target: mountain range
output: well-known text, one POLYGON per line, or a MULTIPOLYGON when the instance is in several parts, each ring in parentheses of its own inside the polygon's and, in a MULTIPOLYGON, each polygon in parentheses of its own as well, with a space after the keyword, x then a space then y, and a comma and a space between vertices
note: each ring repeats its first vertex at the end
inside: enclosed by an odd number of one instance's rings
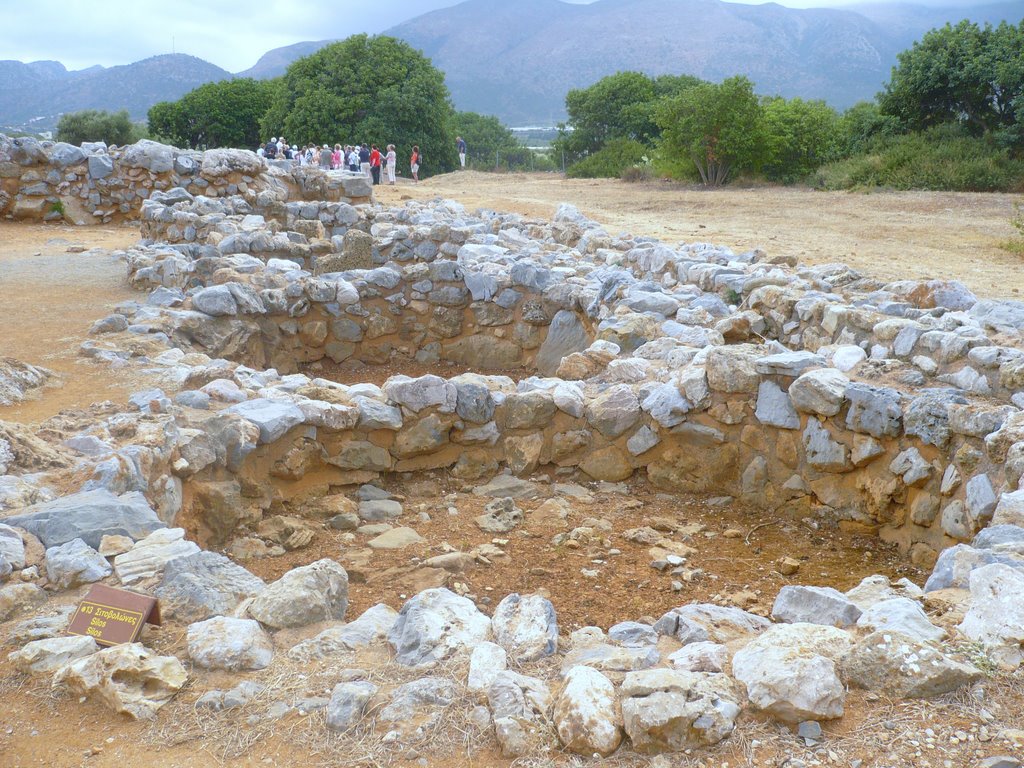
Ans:
MULTIPOLYGON (((867 4, 838 9, 793 9, 773 3, 749 5, 712 0, 601 0, 585 6, 552 0, 468 0, 456 6, 434 11, 396 25, 384 33, 404 40, 425 53, 444 72, 457 109, 496 115, 509 125, 550 124, 564 118, 564 96, 570 88, 583 87, 619 70, 638 70, 653 75, 686 73, 714 81, 742 73, 753 79, 758 93, 824 99, 839 109, 875 95, 887 79, 899 53, 932 28, 967 18, 978 22, 1019 21, 1024 15, 1024 0, 974 7, 933 7, 905 4, 867 4)), ((56 61, 31 62, 0 61, 0 126, 44 130, 54 127, 61 113, 90 108, 112 110, 127 109, 134 119, 144 119, 148 108, 158 101, 174 100, 203 83, 238 76, 265 78, 280 76, 291 62, 315 51, 334 40, 301 42, 265 53, 251 69, 233 74, 200 59, 182 54, 159 55, 129 65, 70 71, 56 61)))

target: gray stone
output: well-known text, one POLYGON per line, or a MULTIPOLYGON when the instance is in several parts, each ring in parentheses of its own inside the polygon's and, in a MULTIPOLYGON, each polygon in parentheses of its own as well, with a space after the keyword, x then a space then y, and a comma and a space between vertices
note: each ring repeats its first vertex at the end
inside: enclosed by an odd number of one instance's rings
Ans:
POLYGON ((836 369, 817 369, 803 374, 791 384, 788 393, 795 408, 800 411, 827 417, 838 415, 844 402, 846 389, 850 380, 836 369))
POLYGON ((189 657, 195 665, 206 669, 225 670, 234 672, 263 669, 269 665, 273 657, 273 644, 257 621, 227 617, 216 617, 189 625, 187 632, 187 643, 189 657))
POLYGON ((479 528, 485 532, 498 534, 510 532, 523 521, 524 516, 522 510, 515 506, 513 498, 502 498, 488 503, 485 507, 485 513, 476 517, 474 521, 479 528))
POLYGON ((771 617, 777 621, 789 623, 805 623, 844 627, 852 626, 857 622, 862 613, 860 609, 842 593, 830 587, 801 586, 787 585, 781 589, 773 605, 771 617))
POLYGON ((380 522, 390 520, 401 516, 403 512, 403 507, 399 502, 387 499, 381 499, 360 502, 358 508, 359 519, 370 522, 380 522))
POLYGON ((541 376, 553 376, 564 358, 573 353, 585 350, 592 341, 580 319, 575 313, 565 310, 560 310, 555 315, 548 329, 547 335, 537 354, 535 365, 541 376))
POLYGON ((826 720, 841 717, 844 709, 845 689, 839 677, 836 661, 845 656, 854 644, 848 633, 836 628, 809 624, 785 624, 771 627, 733 656, 733 675, 746 686, 749 700, 757 708, 782 721, 795 724, 805 720, 826 720))
POLYGON ((105 179, 111 175, 114 171, 114 163, 112 158, 106 154, 91 154, 87 160, 88 174, 91 180, 97 180, 105 179))
POLYGON ((671 428, 677 426, 683 422, 693 406, 683 395, 675 383, 670 382, 654 386, 643 400, 641 406, 642 410, 648 413, 654 421, 664 428, 671 428))
POLYGON ((625 731, 637 752, 651 754, 682 751, 717 744, 732 732, 741 709, 741 694, 726 676, 662 669, 628 672, 620 688, 622 717, 625 731))
POLYGON ((968 513, 973 521, 977 521, 983 524, 988 522, 992 517, 997 505, 997 497, 987 474, 979 474, 971 478, 966 484, 966 505, 968 513))
POLYGON ((661 440, 657 432, 646 425, 642 425, 627 441, 627 449, 633 456, 638 456, 643 454, 660 444, 661 440))
POLYGON ((348 574, 336 561, 325 558, 305 566, 293 569, 258 593, 248 608, 249 614, 264 625, 274 628, 297 627, 321 621, 343 619, 348 605, 348 574))
POLYGON ((395 651, 397 662, 405 666, 427 666, 446 659, 461 651, 467 651, 480 641, 488 639, 490 632, 490 621, 471 601, 442 588, 425 590, 407 601, 403 606, 396 621, 388 634, 388 639, 395 651))
POLYGON ((426 540, 410 527, 396 527, 381 533, 366 543, 372 549, 381 550, 402 549, 408 546, 424 543, 426 540))
POLYGON ((971 664, 957 661, 918 639, 890 630, 871 633, 858 642, 843 662, 844 675, 852 685, 899 698, 930 698, 942 695, 983 679, 983 673, 971 664))
POLYGON ((333 689, 326 713, 326 724, 328 729, 337 732, 345 732, 357 725, 362 718, 369 703, 379 690, 377 686, 367 681, 357 681, 340 683, 333 689))
POLYGON ((19 650, 9 654, 7 658, 19 672, 32 675, 50 675, 68 663, 95 653, 100 648, 92 637, 80 636, 71 636, 67 637, 55 637, 32 641, 19 650))
POLYGON ((166 527, 141 493, 133 492, 118 496, 105 489, 97 489, 78 493, 28 507, 22 514, 5 518, 3 523, 25 529, 40 539, 46 547, 60 546, 74 539, 81 539, 92 548, 97 549, 104 535, 125 535, 137 540, 144 538, 155 530, 166 527))
POLYGON ((516 592, 505 597, 497 606, 492 617, 492 629, 495 642, 504 648, 515 662, 522 663, 534 661, 557 652, 558 636, 558 627, 555 609, 549 600, 538 595, 521 596, 516 592))
POLYGON ((229 614, 244 600, 257 594, 265 588, 264 581, 219 553, 202 551, 196 554, 171 560, 165 565, 162 579, 153 594, 160 599, 165 615, 171 615, 183 621, 196 621, 217 615, 229 614))
POLYGON ((64 544, 46 549, 45 557, 47 577, 51 584, 59 589, 65 589, 82 584, 92 583, 100 580, 111 574, 113 570, 107 560, 94 549, 90 547, 81 539, 74 539, 64 544))
POLYGON ((426 677, 400 685, 392 694, 390 702, 380 712, 377 717, 378 721, 397 723, 403 723, 409 727, 427 717, 429 723, 442 710, 452 704, 458 695, 455 685, 449 680, 439 677, 426 677))
POLYGON ((758 420, 763 424, 784 429, 800 429, 800 419, 788 395, 776 383, 769 381, 762 381, 759 386, 755 415, 758 420))
POLYGON ((172 170, 176 151, 174 147, 147 140, 142 140, 127 147, 122 155, 121 160, 124 164, 130 167, 144 168, 154 173, 164 173, 172 170))
POLYGON ((613 439, 623 434, 637 423, 641 414, 641 408, 636 396, 627 384, 613 386, 589 402, 586 409, 587 421, 606 437, 613 439))
POLYGON ((780 375, 794 378, 799 376, 809 368, 817 368, 825 366, 825 361, 823 357, 812 352, 800 350, 801 351, 786 352, 765 356, 757 359, 755 365, 756 370, 763 375, 780 375))
POLYGON ((198 290, 191 298, 193 308, 198 311, 214 317, 234 316, 238 314, 239 309, 235 298, 231 290, 225 285, 215 285, 198 290))
POLYGON ((718 606, 711 604, 691 604, 672 609, 663 615, 654 625, 659 634, 674 637, 685 645, 693 642, 710 641, 724 643, 752 637, 773 625, 769 620, 735 607, 718 606))
POLYGON ((880 632, 897 632, 921 642, 936 642, 942 640, 946 635, 945 631, 931 623, 923 609, 916 601, 903 597, 894 597, 876 603, 864 611, 857 622, 857 626, 880 632))
POLYGON ((428 375, 413 379, 402 375, 390 377, 383 386, 383 390, 390 400, 416 413, 435 405, 441 413, 455 412, 457 393, 455 385, 435 375, 428 375))
POLYGON ((808 464, 815 469, 825 472, 846 472, 853 468, 847 447, 833 439, 830 432, 815 418, 809 418, 803 434, 803 443, 808 464))
POLYGON ((273 443, 285 435, 290 429, 303 423, 305 417, 302 411, 295 404, 290 402, 263 398, 259 398, 236 404, 224 410, 225 413, 233 413, 256 425, 260 431, 259 444, 273 443))
POLYGON ((970 576, 971 605, 958 629, 970 639, 983 644, 991 657, 1003 666, 1014 669, 1024 660, 1021 647, 1024 642, 1024 603, 1019 599, 1024 590, 1024 573, 1007 565, 995 563, 975 569, 970 576))
POLYGON ((847 427, 854 431, 869 434, 876 438, 900 436, 902 425, 902 411, 900 405, 900 395, 896 390, 871 386, 859 383, 852 383, 846 388, 845 395, 850 404, 847 412, 846 423, 847 427))
POLYGON ((640 647, 657 645, 659 635, 652 625, 633 621, 625 621, 612 626, 608 631, 609 640, 626 647, 640 647))
POLYGON ((11 526, 0 523, 0 561, 5 562, 12 570, 20 570, 25 567, 26 562, 25 553, 25 546, 20 534, 11 526))
POLYGON ((355 620, 344 625, 328 628, 315 637, 302 641, 289 650, 288 655, 292 660, 304 663, 362 649, 385 640, 399 614, 387 605, 379 604, 368 609, 355 620))
POLYGON ((901 475, 904 483, 909 486, 914 487, 923 485, 931 476, 934 469, 921 455, 916 447, 911 447, 897 455, 889 465, 889 470, 895 474, 901 475))
POLYGON ((755 393, 761 380, 756 368, 756 360, 761 356, 755 346, 742 344, 740 345, 714 347, 709 350, 706 360, 706 369, 709 385, 713 390, 728 393, 755 393))

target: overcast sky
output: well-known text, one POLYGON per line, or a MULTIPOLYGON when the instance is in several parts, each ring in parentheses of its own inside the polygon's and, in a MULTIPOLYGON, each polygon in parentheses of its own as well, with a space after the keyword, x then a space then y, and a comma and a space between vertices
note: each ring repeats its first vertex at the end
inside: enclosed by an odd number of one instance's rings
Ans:
MULTIPOLYGON (((198 56, 234 73, 248 68, 266 51, 301 41, 340 38, 359 32, 377 33, 412 17, 442 7, 457 5, 457 0, 250 0, 244 3, 237 0, 106 0, 98 3, 81 0, 34 0, 5 9, 0 20, 0 59, 60 61, 71 70, 95 65, 114 66, 173 51, 198 56)), ((849 5, 852 0, 784 0, 781 4, 793 7, 815 7, 849 5)), ((971 5, 973 0, 916 0, 920 4, 971 5)), ((585 4, 595 0, 566 0, 585 4)))

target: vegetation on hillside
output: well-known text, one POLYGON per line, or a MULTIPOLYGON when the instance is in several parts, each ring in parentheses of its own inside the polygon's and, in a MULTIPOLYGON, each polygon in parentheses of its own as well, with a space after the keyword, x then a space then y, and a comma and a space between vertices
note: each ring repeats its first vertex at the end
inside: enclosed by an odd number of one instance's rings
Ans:
POLYGON ((755 85, 742 76, 711 84, 691 78, 651 78, 637 72, 621 72, 569 93, 565 102, 569 116, 553 146, 567 155, 570 175, 626 177, 652 164, 661 174, 718 187, 739 176, 763 178, 781 183, 810 182, 827 188, 888 187, 900 189, 1017 190, 1024 186, 1024 23, 979 26, 967 21, 930 31, 902 55, 878 101, 859 103, 841 115, 822 101, 755 96, 755 85))

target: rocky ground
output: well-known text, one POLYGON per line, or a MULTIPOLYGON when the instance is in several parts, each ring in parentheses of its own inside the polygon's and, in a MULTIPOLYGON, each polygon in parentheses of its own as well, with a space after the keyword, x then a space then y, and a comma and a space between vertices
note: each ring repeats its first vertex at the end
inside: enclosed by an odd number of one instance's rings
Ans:
MULTIPOLYGON (((128 539, 82 528, 58 543, 0 528, 0 561, 16 572, 0 595, 0 635, 14 655, 0 663, 0 754, 4 765, 409 765, 578 765, 602 753, 612 765, 693 766, 849 766, 853 768, 1014 768, 1024 742, 1017 630, 987 649, 964 634, 972 624, 991 634, 992 615, 979 615, 980 598, 964 590, 921 593, 928 572, 912 566, 898 550, 821 510, 769 517, 735 498, 661 492, 644 481, 599 482, 572 467, 466 480, 442 471, 404 472, 317 498, 300 495, 218 545, 220 564, 252 599, 217 609, 189 590, 198 549, 123 494, 128 539), (59 636, 68 611, 97 579, 152 591, 176 607, 163 627, 146 629, 142 648, 98 654, 88 642, 33 639, 59 636)), ((1 276, 30 288, 46 268, 62 318, 29 326, 4 309, 14 358, 52 368, 65 387, 37 392, 38 401, 0 409, 4 421, 43 424, 40 430, 4 433, 15 448, 34 439, 74 492, 93 469, 89 458, 70 459, 68 439, 82 458, 132 440, 156 446, 170 402, 163 392, 134 398, 131 416, 119 412, 147 375, 138 364, 78 363, 72 357, 91 325, 128 297, 123 264, 70 238, 43 240, 34 265, 5 240, 1 276), (58 270, 51 264, 85 254, 97 268, 58 270), (88 424, 104 425, 85 440, 79 435, 88 424), (39 348, 67 350, 44 358, 39 348)), ((321 364, 308 372, 349 386, 408 373, 426 388, 465 371, 426 360, 412 367, 321 364)), ((1014 594, 1018 539, 1003 530, 999 539, 967 549, 1005 564, 989 566, 992 594, 1014 594)), ((421 196, 444 190, 478 203, 504 200, 487 179, 470 174, 382 193, 421 196)), ((287 382, 260 382, 237 368, 202 388, 215 399, 255 400, 287 382)), ((806 217, 809 201, 756 191, 730 199, 764 206, 762 224, 781 208, 806 217)), ((540 187, 561 200, 589 189, 530 178, 517 205, 540 209, 540 187)), ((918 255, 942 246, 936 197, 914 233, 930 233, 918 255)), ((602 185, 580 201, 605 206, 603 194, 631 196, 637 187, 602 185)), ((918 199, 896 195, 878 205, 874 223, 918 199)), ((963 278, 982 295, 992 275, 988 264, 963 278)), ((977 196, 991 224, 1006 201, 977 196)), ((819 222, 801 250, 824 255, 819 222)), ((870 258, 888 236, 870 222, 870 258)), ((13 228, 17 237, 40 239, 53 230, 13 228)), ((656 209, 667 192, 649 189, 656 209)), ((96 497, 97 508, 109 512, 111 499, 96 497)))

